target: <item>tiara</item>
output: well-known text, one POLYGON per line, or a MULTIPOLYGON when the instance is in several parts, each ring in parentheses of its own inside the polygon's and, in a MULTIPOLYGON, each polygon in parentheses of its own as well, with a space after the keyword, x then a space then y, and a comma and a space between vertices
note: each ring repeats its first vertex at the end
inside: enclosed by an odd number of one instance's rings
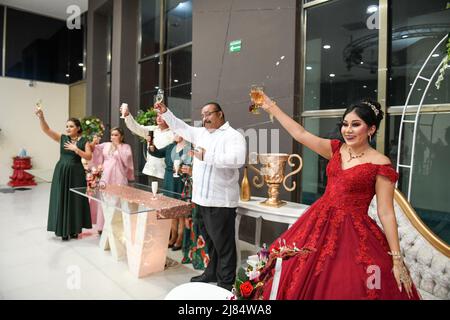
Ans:
POLYGON ((376 106, 369 102, 365 101, 363 103, 367 105, 372 109, 376 116, 378 116, 380 111, 376 108, 376 106))

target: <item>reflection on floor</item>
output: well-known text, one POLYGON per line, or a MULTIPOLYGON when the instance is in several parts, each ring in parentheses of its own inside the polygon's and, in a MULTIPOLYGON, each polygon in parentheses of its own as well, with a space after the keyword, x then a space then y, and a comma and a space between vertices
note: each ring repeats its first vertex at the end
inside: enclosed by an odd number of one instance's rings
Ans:
MULTIPOLYGON (((98 245, 99 238, 94 230, 85 230, 81 239, 64 242, 46 230, 50 184, 45 183, 28 190, 11 193, 0 193, 0 299, 159 299, 163 299, 172 288, 189 281, 191 277, 199 274, 203 271, 194 270, 191 264, 185 265, 178 263, 164 271, 142 279, 135 278, 129 271, 125 261, 116 262, 108 251, 101 251, 98 245)), ((176 261, 181 261, 181 251, 169 251, 167 256, 176 261)), ((248 244, 242 243, 247 248, 252 248, 248 244)))

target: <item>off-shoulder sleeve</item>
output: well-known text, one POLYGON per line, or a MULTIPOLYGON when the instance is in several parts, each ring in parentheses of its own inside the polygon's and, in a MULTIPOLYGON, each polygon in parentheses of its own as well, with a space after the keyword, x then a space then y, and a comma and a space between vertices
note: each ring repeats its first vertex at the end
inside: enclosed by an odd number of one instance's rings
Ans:
POLYGON ((340 147, 342 143, 341 141, 336 139, 332 139, 331 142, 332 152, 333 154, 340 149, 340 147))
POLYGON ((392 183, 396 183, 399 177, 399 174, 395 171, 391 165, 387 164, 388 165, 382 165, 378 166, 378 170, 377 174, 380 175, 387 177, 392 183))

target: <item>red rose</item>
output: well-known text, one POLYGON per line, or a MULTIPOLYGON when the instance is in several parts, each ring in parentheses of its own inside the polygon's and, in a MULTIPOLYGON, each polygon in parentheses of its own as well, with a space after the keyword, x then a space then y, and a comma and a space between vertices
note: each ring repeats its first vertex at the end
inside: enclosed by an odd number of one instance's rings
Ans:
POLYGON ((252 293, 254 288, 250 281, 246 281, 240 285, 240 289, 241 295, 245 298, 249 298, 252 293))

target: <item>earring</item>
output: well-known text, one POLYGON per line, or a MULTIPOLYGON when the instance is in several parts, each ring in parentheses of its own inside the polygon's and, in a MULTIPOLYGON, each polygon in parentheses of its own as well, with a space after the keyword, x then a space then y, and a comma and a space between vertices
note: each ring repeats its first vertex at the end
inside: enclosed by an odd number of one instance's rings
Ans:
POLYGON ((372 140, 372 135, 369 134, 369 141, 371 144, 372 140))

